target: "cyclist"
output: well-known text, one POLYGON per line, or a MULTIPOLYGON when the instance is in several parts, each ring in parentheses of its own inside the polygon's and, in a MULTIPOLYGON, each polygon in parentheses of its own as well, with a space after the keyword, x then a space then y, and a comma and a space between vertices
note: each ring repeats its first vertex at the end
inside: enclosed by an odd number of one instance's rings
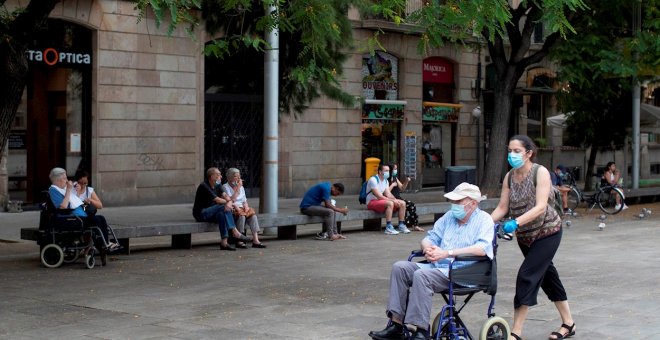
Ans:
MULTIPOLYGON (((607 163, 605 170, 601 179, 601 186, 606 186, 619 187, 620 176, 620 172, 616 168, 616 163, 612 161, 607 163)), ((616 204, 615 208, 617 211, 622 203, 624 210, 628 208, 625 202, 621 202, 620 197, 616 195, 616 204)))
POLYGON ((554 170, 551 174, 551 178, 553 186, 558 189, 561 195, 563 211, 566 214, 570 212, 570 210, 568 207, 568 192, 571 190, 569 186, 563 183, 564 178, 567 173, 567 168, 562 165, 557 165, 554 170))

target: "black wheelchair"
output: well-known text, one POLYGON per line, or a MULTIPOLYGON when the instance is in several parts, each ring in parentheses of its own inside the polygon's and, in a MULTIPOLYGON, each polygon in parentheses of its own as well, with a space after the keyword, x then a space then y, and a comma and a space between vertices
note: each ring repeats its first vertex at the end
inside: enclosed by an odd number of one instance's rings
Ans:
MULTIPOLYGON (((435 317, 429 328, 431 339, 454 340, 470 340, 475 339, 466 326, 459 314, 476 293, 483 292, 491 296, 490 302, 487 313, 487 319, 480 331, 477 340, 505 340, 509 338, 510 328, 506 320, 495 315, 494 310, 497 287, 497 265, 496 258, 498 238, 510 239, 510 235, 504 234, 496 223, 494 228, 493 247, 494 259, 484 256, 457 256, 449 266, 449 289, 439 292, 446 303, 435 317), (454 269, 453 264, 460 261, 475 261, 475 263, 468 266, 454 269), (458 301, 457 297, 461 297, 462 301, 458 301)), ((421 250, 414 250, 407 259, 414 262, 416 258, 425 258, 421 250)), ((404 326, 408 339, 411 335, 404 326)), ((416 262, 426 262, 422 260, 416 262)))
MULTIPOLYGON (((39 205, 41 209, 39 227, 39 236, 37 242, 40 247, 40 255, 42 264, 48 268, 56 268, 65 263, 73 263, 83 256, 86 267, 90 269, 94 267, 96 262, 95 255, 99 254, 103 266, 106 266, 108 253, 104 248, 108 244, 99 227, 86 222, 80 217, 72 214, 72 209, 61 209, 54 207, 49 194, 45 192, 45 201, 39 205), (104 245, 99 248, 95 245, 104 245)), ((108 233, 114 237, 114 232, 108 226, 108 233)))

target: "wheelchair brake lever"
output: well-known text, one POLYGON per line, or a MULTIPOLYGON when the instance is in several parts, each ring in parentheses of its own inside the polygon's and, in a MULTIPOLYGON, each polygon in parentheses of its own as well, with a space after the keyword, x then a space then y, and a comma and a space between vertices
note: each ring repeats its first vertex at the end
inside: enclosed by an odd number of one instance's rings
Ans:
POLYGON ((510 241, 513 239, 513 234, 511 233, 507 233, 501 230, 498 230, 497 235, 498 238, 501 239, 505 240, 510 241))

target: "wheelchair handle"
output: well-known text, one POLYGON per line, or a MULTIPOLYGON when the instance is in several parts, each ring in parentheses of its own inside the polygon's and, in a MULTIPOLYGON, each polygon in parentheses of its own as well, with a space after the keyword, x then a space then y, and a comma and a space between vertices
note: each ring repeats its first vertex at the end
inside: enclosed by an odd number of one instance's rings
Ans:
POLYGON ((495 225, 497 237, 498 239, 502 239, 507 241, 511 241, 513 238, 513 234, 504 232, 502 226, 502 224, 498 223, 495 224, 495 225))

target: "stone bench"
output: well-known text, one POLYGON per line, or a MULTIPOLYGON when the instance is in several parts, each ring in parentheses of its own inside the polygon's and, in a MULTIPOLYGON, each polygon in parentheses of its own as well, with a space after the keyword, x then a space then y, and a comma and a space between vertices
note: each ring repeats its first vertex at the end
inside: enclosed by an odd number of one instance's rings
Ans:
MULTIPOLYGON (((175 220, 167 223, 131 225, 119 225, 110 223, 117 238, 126 251, 126 253, 130 253, 130 239, 144 237, 171 236, 171 247, 179 249, 190 249, 192 243, 191 238, 192 234, 211 232, 218 232, 218 227, 216 223, 199 222, 191 221, 188 217, 180 220, 175 220)), ((297 236, 297 226, 322 224, 322 218, 318 216, 308 216, 297 213, 278 213, 274 214, 257 214, 261 228, 277 227, 277 238, 295 240, 297 236)), ((381 231, 383 214, 364 209, 352 209, 346 216, 338 213, 336 220, 339 229, 342 222, 362 221, 364 230, 381 231)), ((417 214, 421 216, 433 214, 437 218, 451 209, 450 203, 428 203, 416 204, 417 214)), ((37 241, 40 234, 37 227, 27 228, 21 228, 21 239, 37 241)), ((480 208, 484 210, 491 210, 495 208, 498 200, 486 200, 480 203, 480 208)))

